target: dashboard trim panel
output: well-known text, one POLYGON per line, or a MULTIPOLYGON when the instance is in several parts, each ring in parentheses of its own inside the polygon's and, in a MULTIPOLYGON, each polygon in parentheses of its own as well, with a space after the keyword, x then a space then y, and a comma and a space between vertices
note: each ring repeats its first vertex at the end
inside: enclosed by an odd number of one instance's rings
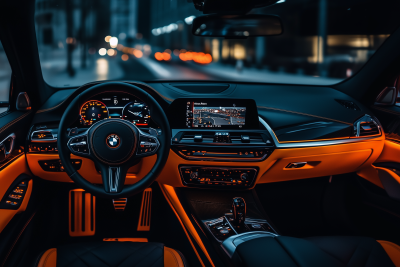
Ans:
POLYGON ((361 142, 367 140, 375 139, 378 137, 382 137, 383 135, 384 134, 378 136, 362 137, 355 138, 339 139, 334 139, 330 140, 302 142, 280 143, 273 130, 263 118, 259 116, 259 122, 267 129, 271 136, 275 144, 276 148, 283 148, 281 149, 290 148, 297 148, 312 147, 325 146, 343 144, 361 142))

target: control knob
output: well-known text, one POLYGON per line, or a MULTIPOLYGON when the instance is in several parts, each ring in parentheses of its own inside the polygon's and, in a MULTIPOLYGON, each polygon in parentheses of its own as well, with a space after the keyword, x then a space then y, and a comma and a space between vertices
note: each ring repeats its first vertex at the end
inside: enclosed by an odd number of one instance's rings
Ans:
POLYGON ((190 174, 190 178, 194 180, 197 180, 198 178, 198 172, 191 172, 190 174))
POLYGON ((248 174, 247 173, 243 173, 240 175, 240 178, 242 181, 246 181, 248 178, 248 174))

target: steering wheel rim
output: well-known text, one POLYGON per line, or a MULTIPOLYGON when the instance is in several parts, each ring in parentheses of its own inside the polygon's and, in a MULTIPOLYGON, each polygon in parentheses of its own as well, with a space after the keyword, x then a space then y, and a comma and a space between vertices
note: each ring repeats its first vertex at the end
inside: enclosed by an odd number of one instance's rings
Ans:
MULTIPOLYGON (((171 133, 169 123, 166 115, 163 109, 155 99, 141 88, 127 83, 115 82, 107 82, 91 87, 75 97, 66 109, 61 119, 58 130, 58 138, 57 142, 60 159, 68 176, 80 187, 96 196, 107 198, 119 198, 128 197, 141 192, 149 186, 157 177, 165 165, 168 158, 170 147, 171 133), (138 98, 148 105, 150 110, 151 118, 161 129, 161 134, 155 136, 144 133, 133 124, 121 119, 108 119, 97 122, 90 127, 87 132, 87 141, 88 151, 87 155, 78 153, 70 147, 72 140, 77 136, 69 136, 67 132, 68 127, 76 120, 80 107, 84 100, 88 99, 96 95, 108 92, 121 92, 129 94, 138 98), (91 141, 93 135, 106 134, 107 127, 114 129, 120 127, 123 135, 127 136, 124 146, 126 151, 126 144, 130 144, 131 136, 135 136, 135 150, 138 151, 139 143, 143 136, 155 142, 150 144, 158 143, 158 146, 154 149, 154 153, 140 153, 134 151, 120 161, 124 163, 111 163, 96 155, 96 144, 91 141), (103 181, 102 188, 89 182, 78 173, 73 166, 70 159, 71 154, 82 156, 93 160, 101 170, 103 181), (137 163, 141 157, 157 154, 157 159, 153 167, 148 174, 133 185, 123 185, 127 171, 131 164, 137 163), (107 183, 112 180, 108 186, 118 191, 110 192, 107 188, 107 183), (111 168, 121 168, 114 172, 111 168), (110 185, 116 182, 116 188, 110 185), (109 163, 108 174, 107 173, 107 163, 109 163), (119 178, 121 172, 124 176, 119 178)), ((125 141, 121 138, 121 142, 125 141)))

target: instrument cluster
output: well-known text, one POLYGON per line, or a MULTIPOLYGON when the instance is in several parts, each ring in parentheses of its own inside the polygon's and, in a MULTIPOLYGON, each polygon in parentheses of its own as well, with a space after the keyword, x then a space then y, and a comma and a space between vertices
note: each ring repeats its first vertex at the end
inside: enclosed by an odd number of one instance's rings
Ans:
POLYGON ((80 109, 80 124, 84 126, 90 126, 98 121, 109 118, 115 118, 127 120, 139 127, 148 127, 150 120, 150 110, 146 103, 145 103, 138 98, 129 95, 109 94, 105 94, 93 99, 84 102, 80 109))

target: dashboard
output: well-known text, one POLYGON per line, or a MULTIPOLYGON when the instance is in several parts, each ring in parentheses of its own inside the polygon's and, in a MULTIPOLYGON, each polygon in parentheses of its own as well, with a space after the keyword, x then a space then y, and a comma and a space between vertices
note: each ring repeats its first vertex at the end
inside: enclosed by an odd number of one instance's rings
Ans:
POLYGON ((145 102, 134 96, 121 93, 116 93, 112 94, 105 94, 99 95, 92 99, 85 101, 82 105, 79 112, 79 125, 84 126, 90 126, 101 120, 109 118, 114 118, 127 120, 139 127, 145 127, 149 126, 151 116, 149 108, 145 102))
MULTIPOLYGON (((168 160, 157 181, 177 187, 210 187, 218 189, 245 189, 254 187, 256 184, 318 177, 358 171, 375 161, 383 149, 385 137, 379 123, 367 108, 347 95, 327 87, 283 86, 244 84, 228 84, 223 91, 212 93, 208 90, 199 93, 198 87, 208 88, 215 85, 204 83, 157 83, 147 84, 131 82, 156 99, 167 115, 171 130, 171 149, 168 160), (196 89, 196 93, 191 92, 191 86, 196 89)), ((69 103, 78 95, 93 84, 76 89, 59 91, 52 96, 36 114, 26 146, 28 163, 33 173, 44 179, 62 182, 70 182, 69 177, 63 171, 58 159, 57 148, 58 122, 69 103)), ((111 118, 124 119, 134 124, 144 132, 148 132, 152 129, 160 131, 153 120, 150 106, 144 101, 128 92, 110 92, 99 94, 89 99, 82 99, 76 122, 70 127, 79 133, 99 121, 111 118)), ((101 177, 93 164, 90 160, 73 156, 78 172, 92 183, 102 183, 101 177)), ((156 155, 142 160, 128 172, 127 183, 135 183, 154 165, 156 155)))

